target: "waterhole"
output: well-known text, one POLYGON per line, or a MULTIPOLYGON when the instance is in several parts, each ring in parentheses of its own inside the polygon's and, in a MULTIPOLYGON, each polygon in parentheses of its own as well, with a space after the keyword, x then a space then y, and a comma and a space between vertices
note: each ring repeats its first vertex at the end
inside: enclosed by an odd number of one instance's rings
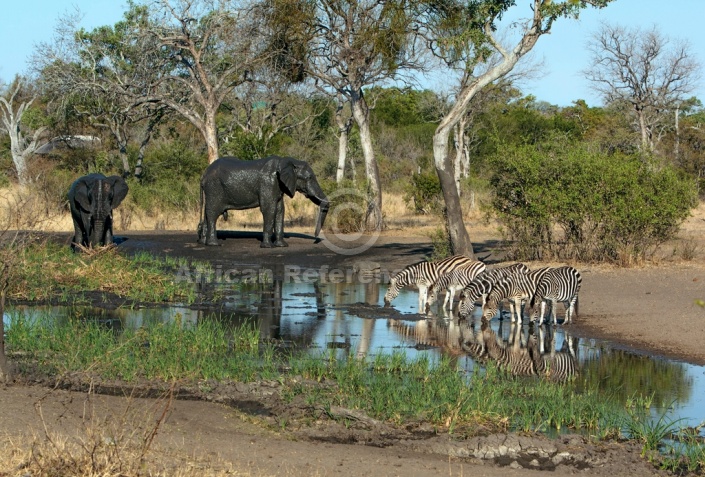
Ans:
MULTIPOLYGON (((351 354, 360 357, 402 351, 411 359, 424 352, 435 359, 443 355, 455 359, 459 367, 469 372, 481 364, 468 349, 476 349, 483 339, 478 308, 471 319, 459 320, 434 306, 430 315, 418 315, 417 310, 417 291, 403 289, 390 307, 384 308, 383 299, 387 285, 376 283, 285 283, 276 279, 272 283, 219 288, 217 292, 218 307, 200 310, 182 306, 106 310, 101 308, 26 306, 9 307, 4 318, 8 326, 13 314, 22 313, 28 319, 49 314, 59 321, 78 316, 99 321, 119 332, 124 329, 141 327, 146 324, 177 320, 185 325, 216 318, 237 325, 253 321, 259 329, 261 339, 300 353, 337 353, 343 359, 351 354)), ((512 325, 507 316, 490 321, 491 336, 505 348, 525 349, 532 332, 542 353, 573 353, 582 381, 594 384, 623 402, 637 394, 652 396, 652 413, 656 416, 666 413, 670 419, 682 419, 680 425, 697 426, 705 421, 705 368, 617 346, 607 341, 572 334, 570 325, 533 327, 512 325)))

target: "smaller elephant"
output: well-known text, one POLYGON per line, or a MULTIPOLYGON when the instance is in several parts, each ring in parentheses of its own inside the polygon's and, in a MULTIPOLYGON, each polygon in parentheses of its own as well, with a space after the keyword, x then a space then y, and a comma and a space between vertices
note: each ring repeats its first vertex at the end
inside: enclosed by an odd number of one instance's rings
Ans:
POLYGON ((78 178, 71 186, 68 193, 68 198, 75 231, 71 247, 74 251, 77 245, 89 247, 113 243, 113 216, 112 212, 124 199, 128 192, 128 186, 124 179, 116 175, 108 177, 99 173, 94 173, 78 178))

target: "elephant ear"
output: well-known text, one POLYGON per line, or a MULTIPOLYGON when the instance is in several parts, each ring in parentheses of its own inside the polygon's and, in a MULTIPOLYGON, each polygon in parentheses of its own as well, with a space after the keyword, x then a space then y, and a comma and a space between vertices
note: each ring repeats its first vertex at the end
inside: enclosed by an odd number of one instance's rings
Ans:
POLYGON ((111 202, 111 208, 113 209, 117 207, 125 198, 128 192, 128 186, 125 180, 119 176, 115 175, 109 177, 104 180, 109 183, 110 183, 113 191, 113 194, 111 202))
POLYGON ((91 203, 89 195, 88 185, 84 179, 79 179, 76 183, 74 190, 74 199, 77 204, 86 212, 91 212, 91 203))
POLYGON ((285 158, 280 161, 278 169, 278 176, 281 186, 282 191, 286 193, 289 197, 293 197, 296 191, 297 175, 295 166, 293 162, 285 158))

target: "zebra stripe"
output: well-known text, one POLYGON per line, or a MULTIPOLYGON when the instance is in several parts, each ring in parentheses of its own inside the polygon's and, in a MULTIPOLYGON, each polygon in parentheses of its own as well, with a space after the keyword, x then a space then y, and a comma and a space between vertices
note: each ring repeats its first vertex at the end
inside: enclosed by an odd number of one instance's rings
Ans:
POLYGON ((485 271, 486 267, 484 263, 478 261, 465 266, 460 267, 439 277, 437 281, 428 288, 427 307, 436 302, 439 291, 446 290, 445 299, 442 308, 447 308, 452 309, 455 293, 464 288, 474 280, 476 276, 485 271))
POLYGON ((491 290, 494 283, 501 279, 516 273, 527 273, 529 270, 525 264, 519 263, 510 265, 485 271, 477 276, 474 281, 467 285, 461 292, 461 300, 459 306, 459 316, 465 318, 471 314, 477 301, 481 299, 482 306, 485 305, 486 299, 491 290))
POLYGON ((439 276, 464 265, 468 265, 476 261, 464 255, 455 255, 442 260, 433 262, 423 261, 408 266, 395 275, 390 279, 390 283, 384 298, 385 306, 389 306, 393 300, 397 297, 402 287, 410 285, 417 285, 419 292, 419 312, 425 311, 425 304, 428 287, 437 280, 439 276))
POLYGON ((483 321, 489 321, 495 316, 499 309, 499 303, 504 299, 508 299, 510 304, 510 317, 512 322, 517 321, 521 323, 523 318, 521 306, 522 300, 532 298, 535 287, 531 279, 525 274, 515 274, 506 277, 495 283, 492 288, 483 307, 483 321))
POLYGON ((543 324, 547 302, 551 302, 553 323, 557 325, 556 306, 558 301, 566 303, 566 310, 564 323, 570 323, 574 314, 578 314, 578 294, 581 286, 582 280, 581 274, 575 268, 568 266, 565 266, 551 269, 544 274, 538 284, 530 303, 532 320, 538 320, 540 326, 543 324))
POLYGON ((536 373, 551 380, 561 382, 567 381, 577 375, 579 371, 578 364, 572 337, 566 336, 560 351, 555 351, 554 340, 554 330, 549 331, 549 340, 550 353, 545 353, 541 348, 545 338, 543 336, 544 330, 538 327, 539 331, 538 341, 533 332, 529 338, 529 352, 534 362, 536 373))
MULTIPOLYGON (((495 360, 499 366, 516 376, 532 376, 536 374, 534 362, 527 348, 522 348, 520 336, 514 336, 512 346, 508 347, 499 343, 496 335, 490 327, 488 322, 483 322, 481 327, 482 331, 483 340, 487 356, 491 359, 495 360)), ((514 327, 514 333, 521 333, 521 326, 514 327)))

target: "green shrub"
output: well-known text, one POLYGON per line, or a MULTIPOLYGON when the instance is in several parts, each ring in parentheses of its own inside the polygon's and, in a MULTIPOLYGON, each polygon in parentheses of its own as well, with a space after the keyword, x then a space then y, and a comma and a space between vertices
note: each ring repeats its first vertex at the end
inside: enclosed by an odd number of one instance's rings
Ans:
POLYGON ((413 209, 416 214, 427 214, 438 213, 443 210, 444 204, 440 182, 439 178, 435 172, 412 173, 410 182, 406 189, 404 199, 407 206, 413 209))
POLYGON ((208 164, 207 159, 204 155, 198 154, 194 148, 182 141, 173 141, 169 142, 162 142, 146 151, 143 162, 143 173, 141 179, 144 184, 148 184, 163 181, 181 182, 185 179, 199 178, 208 164))
POLYGON ((672 168, 643 162, 639 157, 619 154, 609 155, 594 151, 585 145, 572 145, 562 141, 537 146, 505 146, 492 160, 494 170, 490 182, 493 188, 492 206, 514 244, 513 258, 530 260, 556 258, 592 261, 608 260, 628 263, 646 258, 656 247, 672 237, 697 201, 697 189, 694 181, 684 177, 672 168))
POLYGON ((325 227, 330 230, 336 233, 355 233, 365 231, 368 206, 367 194, 364 190, 364 186, 355 185, 348 181, 344 181, 339 184, 329 180, 319 180, 320 185, 330 201, 329 212, 326 221, 325 227))

